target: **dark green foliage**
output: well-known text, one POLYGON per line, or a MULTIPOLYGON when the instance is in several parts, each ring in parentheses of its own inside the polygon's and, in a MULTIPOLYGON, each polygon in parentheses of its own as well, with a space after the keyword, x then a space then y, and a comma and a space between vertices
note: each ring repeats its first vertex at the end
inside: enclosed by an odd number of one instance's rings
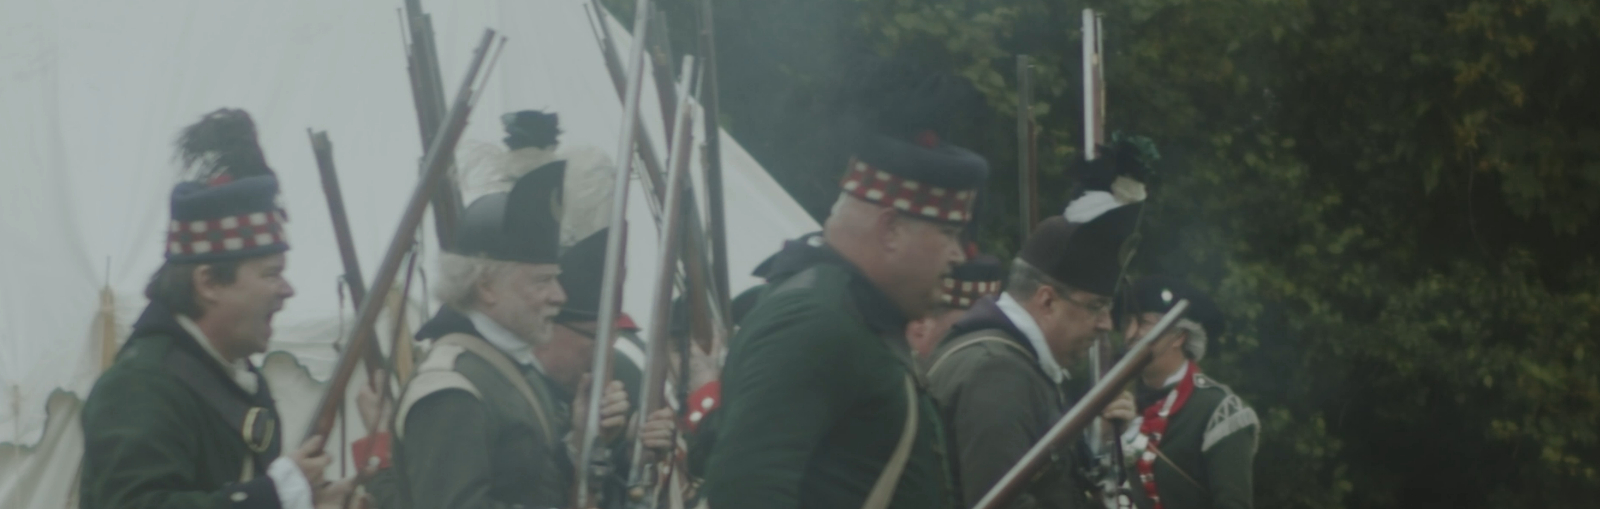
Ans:
MULTIPOLYGON (((1125 0, 1089 2, 1104 12, 1109 129, 1150 136, 1161 149, 1136 270, 1180 273, 1215 295, 1237 331, 1216 345, 1204 368, 1254 403, 1265 425, 1256 473, 1258 507, 1591 507, 1600 489, 1600 362, 1600 265, 1593 251, 1600 225, 1600 5, 1582 0, 1125 0)), ((986 250, 1004 256, 1016 246, 1015 54, 1036 58, 1035 109, 1040 126, 1041 210, 1059 213, 1071 188, 1070 162, 1081 157, 1080 12, 1086 2, 1057 0, 722 0, 717 3, 724 123, 813 214, 826 213, 843 156, 828 137, 832 124, 816 107, 853 51, 911 55, 932 69, 962 74, 984 94, 989 106, 956 141, 987 156, 994 168, 981 238, 986 250)), ((673 41, 680 50, 694 47, 682 36, 673 41)), ((674 31, 692 34, 690 17, 674 31)))

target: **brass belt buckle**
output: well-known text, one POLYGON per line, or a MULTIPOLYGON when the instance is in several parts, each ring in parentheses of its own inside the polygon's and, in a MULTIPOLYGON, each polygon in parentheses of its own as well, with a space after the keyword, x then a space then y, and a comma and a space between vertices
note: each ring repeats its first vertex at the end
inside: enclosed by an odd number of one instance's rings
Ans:
POLYGON ((247 411, 241 431, 243 439, 251 451, 257 454, 266 452, 271 447, 275 429, 275 419, 268 409, 263 407, 252 407, 247 411), (263 428, 260 434, 256 433, 258 427, 263 428))

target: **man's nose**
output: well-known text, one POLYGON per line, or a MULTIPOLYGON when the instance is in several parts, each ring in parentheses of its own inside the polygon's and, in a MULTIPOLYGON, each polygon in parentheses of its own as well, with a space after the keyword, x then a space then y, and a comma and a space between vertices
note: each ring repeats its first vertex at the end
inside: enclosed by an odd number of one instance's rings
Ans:
POLYGON ((1104 332, 1110 331, 1112 327, 1112 321, 1110 313, 1097 313, 1095 320, 1095 327, 1097 331, 1104 332))
POLYGON ((550 297, 550 303, 558 306, 566 304, 567 299, 567 295, 565 292, 564 288, 561 284, 557 283, 550 297))

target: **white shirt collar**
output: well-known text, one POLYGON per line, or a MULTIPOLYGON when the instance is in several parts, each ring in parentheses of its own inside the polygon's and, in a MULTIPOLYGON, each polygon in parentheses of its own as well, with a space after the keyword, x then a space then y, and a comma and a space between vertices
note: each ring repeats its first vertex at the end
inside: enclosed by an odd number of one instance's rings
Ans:
POLYGON ((1164 388, 1173 386, 1180 382, 1183 376, 1188 370, 1188 365, 1186 363, 1182 365, 1171 375, 1164 381, 1161 387, 1164 388))
POLYGON ((471 311, 466 314, 483 338, 517 362, 525 366, 531 366, 543 373, 543 369, 534 355, 532 345, 522 339, 515 333, 511 331, 481 312, 471 311))
POLYGON ((181 327, 192 336, 201 347, 230 375, 230 379, 249 394, 255 394, 259 391, 258 381, 254 373, 249 370, 247 359, 239 359, 230 363, 218 352, 195 322, 185 315, 177 314, 176 318, 181 327))
POLYGON ((1009 294, 1003 292, 997 302, 997 306, 1016 328, 1026 336, 1036 354, 1040 366, 1047 376, 1055 383, 1059 384, 1070 378, 1070 373, 1058 364, 1045 340, 1043 332, 1029 312, 1009 294))

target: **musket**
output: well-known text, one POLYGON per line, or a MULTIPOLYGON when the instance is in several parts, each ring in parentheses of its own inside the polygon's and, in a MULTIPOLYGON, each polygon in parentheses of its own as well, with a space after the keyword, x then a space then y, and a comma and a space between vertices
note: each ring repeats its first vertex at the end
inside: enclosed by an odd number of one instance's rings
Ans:
POLYGON ((603 273, 597 335, 602 344, 594 348, 589 399, 578 459, 576 492, 574 498, 579 508, 591 508, 590 478, 599 426, 601 404, 608 378, 611 348, 605 347, 616 334, 616 319, 619 311, 622 282, 621 273, 626 239, 623 235, 633 163, 644 69, 644 55, 652 6, 650 0, 637 0, 635 11, 634 38, 628 62, 629 72, 623 95, 624 106, 618 147, 615 153, 616 173, 603 273))
POLYGON ((1018 164, 1019 205, 1020 209, 1019 217, 1023 240, 1031 235, 1033 228, 1038 222, 1037 189, 1036 140, 1032 109, 1032 70, 1031 59, 1026 55, 1018 55, 1017 62, 1018 95, 1017 110, 1018 164))
MULTIPOLYGON (((1084 154, 1086 162, 1098 159, 1098 148, 1105 143, 1104 127, 1105 119, 1105 86, 1103 72, 1101 17, 1094 9, 1084 9, 1082 13, 1082 47, 1084 118, 1084 154)), ((1128 507, 1122 490, 1126 480, 1126 471, 1122 458, 1120 438, 1115 426, 1107 419, 1100 418, 1093 421, 1086 440, 1092 464, 1088 465, 1091 479, 1096 484, 1101 503, 1109 509, 1128 507)), ((1116 359, 1115 351, 1108 334, 1101 334, 1091 346, 1089 354, 1092 379, 1098 382, 1103 379, 1116 359)), ((1121 280, 1119 268, 1119 286, 1121 280)))
POLYGON ((1180 300, 1162 318, 1086 395, 1055 423, 991 489, 975 504, 974 509, 995 509, 1005 506, 1029 483, 1051 456, 1051 451, 1065 443, 1077 439, 1085 429, 1124 389, 1128 382, 1140 373, 1151 361, 1151 349, 1156 340, 1179 320, 1189 305, 1188 300, 1180 300))
POLYGON ((676 128, 678 124, 678 98, 673 86, 677 81, 672 72, 672 51, 665 12, 658 10, 652 13, 649 43, 647 50, 649 57, 663 122, 664 141, 668 147, 672 147, 674 138, 678 134, 676 128))
MULTIPOLYGON (((702 73, 702 93, 700 100, 704 116, 701 124, 705 127, 703 154, 704 159, 703 168, 708 207, 708 233, 711 243, 711 264, 713 287, 719 299, 715 304, 725 317, 731 317, 729 272, 720 144, 719 103, 717 56, 715 44, 713 6, 711 0, 701 0, 700 46, 702 73)), ((731 318, 725 318, 722 323, 724 330, 732 330, 731 318)))
MULTIPOLYGON (((676 285, 684 294, 698 296, 691 301, 697 311, 709 311, 710 320, 697 320, 697 326, 710 321, 714 329, 713 334, 725 335, 729 322, 726 318, 725 306, 709 306, 705 303, 725 301, 726 293, 715 293, 716 286, 704 284, 704 274, 712 272, 704 256, 696 247, 708 244, 707 236, 699 220, 698 207, 690 207, 684 212, 688 217, 688 240, 681 262, 686 268, 677 277, 676 285)), ((647 202, 659 228, 661 227, 666 173, 647 130, 641 125, 635 124, 636 147, 640 161, 645 165, 644 177, 640 183, 646 187, 647 202)), ((619 98, 624 103, 628 80, 602 8, 594 0, 590 4, 598 44, 619 98)), ((675 95, 670 81, 663 86, 658 81, 658 94, 675 95)), ((695 337, 704 339, 709 336, 697 327, 695 337)), ((670 131, 673 125, 667 125, 665 130, 670 131)), ((709 344, 701 344, 705 348, 709 348, 709 344)))
MULTIPOLYGON (((408 69, 418 121, 422 147, 428 150, 446 118, 444 91, 434 35, 431 23, 431 16, 422 11, 420 0, 405 0, 404 7, 411 35, 407 53, 408 69)), ((454 225, 463 208, 460 192, 453 180, 447 179, 434 187, 431 195, 438 245, 444 249, 450 248, 454 240, 454 225)), ((454 154, 445 154, 447 167, 453 164, 454 154)))
MULTIPOLYGON (((663 406, 665 381, 669 356, 672 297, 678 260, 680 231, 684 223, 684 202, 691 197, 685 191, 693 135, 689 130, 693 123, 693 109, 688 107, 689 87, 685 86, 678 100, 679 117, 675 130, 679 133, 671 149, 672 166, 667 179, 667 201, 661 230, 656 270, 655 293, 652 301, 651 320, 647 336, 649 349, 647 353, 636 415, 648 416, 663 406)), ((658 499, 651 495, 657 477, 645 465, 646 457, 642 439, 636 432, 629 475, 629 492, 635 494, 632 506, 646 509, 654 507, 658 499)), ((687 79, 693 75, 693 57, 685 55, 683 76, 687 79)))
MULTIPOLYGON (((721 310, 726 308, 712 309, 721 299, 709 275, 712 271, 703 247, 708 244, 705 229, 699 217, 699 209, 697 205, 686 210, 689 237, 694 241, 681 244, 684 282, 690 310, 692 337, 707 341, 702 347, 710 350, 710 337, 721 333, 726 325, 721 310)), ((664 13, 657 11, 653 14, 649 52, 652 57, 655 84, 664 120, 663 128, 669 148, 680 134, 678 129, 677 112, 690 106, 689 102, 678 100, 680 92, 675 85, 678 81, 672 76, 670 62, 672 53, 666 30, 666 19, 664 13)), ((686 190, 690 203, 698 203, 691 185, 686 190)), ((685 91, 691 78, 684 75, 685 91)))
MULTIPOLYGON (((326 131, 314 132, 308 128, 308 134, 317 165, 328 206, 344 271, 342 277, 350 292, 351 300, 358 310, 366 300, 366 288, 356 253, 350 228, 334 163, 331 142, 326 131)), ((383 355, 377 348, 364 349, 363 362, 368 375, 385 365, 383 355)))
MULTIPOLYGON (((423 159, 423 174, 409 199, 375 276, 369 295, 388 295, 392 290, 403 259, 411 246, 413 237, 421 221, 433 190, 443 180, 451 158, 446 155, 453 152, 465 128, 468 117, 479 95, 475 92, 481 88, 480 75, 495 34, 494 30, 487 28, 476 50, 441 131, 434 139, 423 159)), ((361 303, 354 330, 314 414, 306 439, 327 435, 331 430, 357 363, 368 348, 374 348, 376 322, 383 308, 383 299, 368 299, 361 303)), ((491 72, 482 72, 481 80, 486 81, 491 72)))

